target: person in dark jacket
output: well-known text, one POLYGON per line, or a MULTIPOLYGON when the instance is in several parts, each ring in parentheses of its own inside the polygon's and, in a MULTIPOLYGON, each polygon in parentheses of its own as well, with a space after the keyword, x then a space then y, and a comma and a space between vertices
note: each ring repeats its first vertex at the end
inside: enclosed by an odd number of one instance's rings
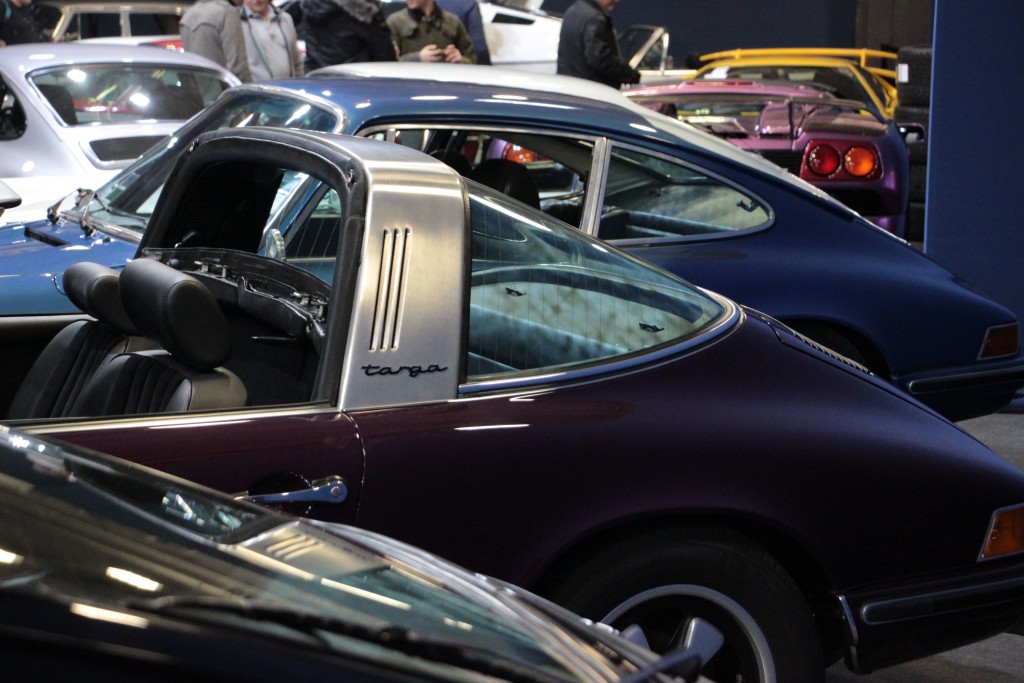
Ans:
POLYGON ((557 61, 557 73, 587 79, 618 88, 624 84, 639 83, 640 74, 621 57, 609 12, 620 0, 576 0, 564 14, 559 41, 557 61))
POLYGON ((396 61, 396 54, 379 0, 301 0, 301 19, 298 29, 299 37, 305 40, 306 56, 305 71, 335 64, 371 61, 396 61))
POLYGON ((31 0, 0 0, 0 46, 27 43, 48 41, 48 38, 40 28, 30 7, 31 0))

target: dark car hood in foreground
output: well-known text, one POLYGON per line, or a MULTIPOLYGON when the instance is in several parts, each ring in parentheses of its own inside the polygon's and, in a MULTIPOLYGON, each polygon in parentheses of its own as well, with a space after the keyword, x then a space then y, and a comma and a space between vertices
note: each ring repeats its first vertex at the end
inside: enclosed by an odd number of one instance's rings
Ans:
MULTIPOLYGON (((31 614, 47 615, 32 624, 49 623, 57 632, 84 618, 101 630, 112 624, 142 628, 180 621, 206 631, 203 640, 230 648, 225 630, 273 649, 304 648, 307 653, 296 658, 337 658, 343 666, 364 667, 431 678, 458 678, 474 671, 504 678, 516 674, 537 680, 616 678, 624 672, 591 649, 595 639, 619 642, 576 621, 559 622, 518 598, 515 592, 385 538, 339 526, 318 526, 292 519, 121 462, 36 441, 0 427, 0 630, 19 632, 28 625, 18 611, 35 602, 31 614)), ((640 653, 641 665, 652 660, 640 653)))

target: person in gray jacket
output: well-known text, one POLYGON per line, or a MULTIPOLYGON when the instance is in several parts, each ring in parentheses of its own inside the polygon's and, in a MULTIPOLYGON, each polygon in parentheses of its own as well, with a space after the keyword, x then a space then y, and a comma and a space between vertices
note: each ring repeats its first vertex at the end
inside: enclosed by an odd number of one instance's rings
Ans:
POLYGON ((252 77, 245 45, 245 39, 238 7, 242 0, 237 2, 226 0, 197 0, 183 15, 179 27, 184 51, 201 55, 221 64, 236 75, 242 82, 252 82, 252 77))
POLYGON ((576 0, 564 14, 560 33, 557 57, 557 73, 587 79, 618 88, 625 84, 638 83, 641 75, 621 56, 609 12, 620 0, 576 0))
POLYGON ((291 15, 273 6, 269 0, 244 0, 241 15, 243 29, 246 39, 246 49, 251 73, 254 81, 303 75, 304 71, 303 57, 299 48, 296 30, 291 15))

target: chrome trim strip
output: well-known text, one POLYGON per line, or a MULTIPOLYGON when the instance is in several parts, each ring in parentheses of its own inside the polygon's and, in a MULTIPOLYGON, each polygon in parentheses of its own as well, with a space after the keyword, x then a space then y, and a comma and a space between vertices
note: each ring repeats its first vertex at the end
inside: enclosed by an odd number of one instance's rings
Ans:
POLYGON ((604 202, 607 183, 607 175, 610 164, 611 151, 613 147, 607 137, 595 138, 591 169, 585 190, 585 201, 580 218, 579 229, 590 236, 596 238, 600 222, 600 218, 604 202))
POLYGON ((991 379, 998 382, 1014 380, 1017 375, 1024 380, 1024 366, 1013 367, 962 373, 946 376, 925 378, 912 380, 906 384, 908 391, 912 394, 918 394, 936 391, 941 391, 973 386, 987 379, 991 379))
POLYGON ((245 422, 274 417, 313 416, 321 414, 333 415, 339 412, 337 407, 324 404, 301 404, 301 405, 272 408, 241 409, 237 411, 196 414, 186 413, 127 416, 60 422, 32 423, 34 422, 10 423, 24 433, 37 435, 41 434, 52 435, 67 433, 77 433, 115 429, 137 429, 141 428, 162 429, 178 429, 213 423, 236 422, 245 422))
POLYGON ((404 298, 409 252, 408 245, 411 239, 411 229, 407 226, 404 230, 396 228, 384 231, 376 304, 371 333, 370 351, 381 351, 397 348, 401 321, 404 308, 404 298))
POLYGON ((840 594, 836 596, 839 602, 841 610, 849 631, 849 637, 850 641, 848 646, 852 651, 859 643, 859 634, 854 616, 847 599, 845 595, 840 594))
POLYGON ((258 504, 311 503, 342 504, 347 500, 349 491, 347 485, 341 477, 331 477, 313 482, 310 488, 277 493, 257 494, 247 494, 235 497, 241 499, 258 504))
POLYGON ((250 89, 292 99, 301 100, 306 99, 320 107, 330 110, 338 116, 339 125, 328 132, 339 133, 347 131, 350 119, 347 110, 335 102, 315 93, 303 89, 285 88, 278 86, 253 83, 248 83, 234 87, 224 92, 236 96, 247 93, 250 89))
POLYGON ((924 593, 903 597, 866 602, 859 611, 865 624, 877 626, 915 619, 926 618, 998 604, 994 600, 1001 593, 1014 593, 1016 597, 1011 599, 1019 603, 1021 591, 1024 591, 1024 575, 987 583, 924 593))

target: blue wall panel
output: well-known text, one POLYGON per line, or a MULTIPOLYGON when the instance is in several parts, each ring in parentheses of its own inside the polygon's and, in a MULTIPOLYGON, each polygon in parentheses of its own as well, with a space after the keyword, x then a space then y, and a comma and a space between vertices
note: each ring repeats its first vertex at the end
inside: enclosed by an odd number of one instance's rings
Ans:
POLYGON ((930 112, 925 247, 927 253, 1024 318, 1024 188, 1021 161, 1024 154, 1024 65, 1020 43, 1024 30, 1024 3, 1019 0, 937 0, 934 23, 932 97, 930 112))

